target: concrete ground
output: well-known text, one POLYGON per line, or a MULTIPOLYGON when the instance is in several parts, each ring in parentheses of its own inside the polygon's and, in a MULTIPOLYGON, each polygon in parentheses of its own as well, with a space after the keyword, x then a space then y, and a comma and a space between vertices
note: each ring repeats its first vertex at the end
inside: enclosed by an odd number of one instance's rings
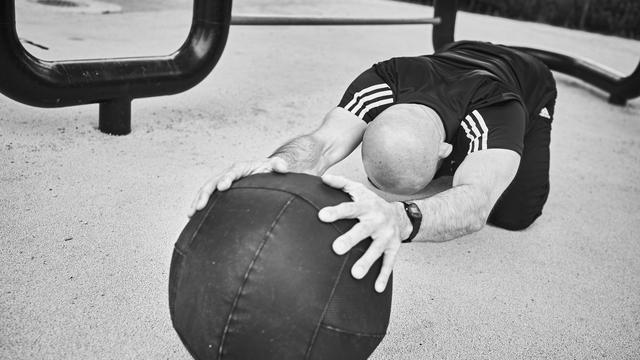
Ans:
MULTIPOLYGON (((431 53, 430 28, 424 26, 382 27, 233 27, 223 56, 211 75, 197 87, 181 95, 134 101, 132 134, 118 138, 97 132, 97 105, 59 109, 37 109, 0 97, 0 359, 189 359, 170 324, 167 301, 168 270, 173 244, 187 220, 186 211, 200 184, 235 161, 263 157, 291 136, 314 129, 326 111, 336 104, 351 79, 376 61, 395 56, 431 53)), ((542 217, 528 231, 512 232, 488 227, 478 233, 445 243, 403 245, 395 270, 393 310, 388 334, 371 359, 557 359, 640 359, 640 108, 640 99, 620 108, 606 103, 606 95, 572 78, 558 74, 559 95, 552 139, 552 192, 542 217)), ((127 9, 122 14, 84 15, 55 12, 18 0, 19 36, 50 48, 45 50, 27 45, 29 51, 43 58, 54 59, 164 54, 176 49, 187 34, 190 10, 176 6, 161 12, 162 7, 127 9)), ((456 37, 550 48, 588 57, 628 74, 640 59, 640 42, 479 15, 460 13, 456 37)), ((237 0, 233 11, 343 15, 430 15, 431 8, 380 0, 279 1, 277 6, 265 0, 237 0)), ((364 180, 358 151, 331 172, 364 180)))

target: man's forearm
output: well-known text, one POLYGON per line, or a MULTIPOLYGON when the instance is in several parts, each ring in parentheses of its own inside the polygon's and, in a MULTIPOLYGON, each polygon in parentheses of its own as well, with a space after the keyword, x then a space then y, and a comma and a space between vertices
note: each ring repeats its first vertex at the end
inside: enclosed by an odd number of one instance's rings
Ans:
POLYGON ((316 175, 321 175, 326 169, 322 161, 322 145, 317 142, 311 135, 304 135, 293 139, 278 148, 270 157, 278 157, 282 159, 287 163, 289 171, 298 172, 304 172, 316 175))
POLYGON ((447 241, 480 230, 485 224, 490 208, 487 195, 474 186, 460 185, 440 193, 430 198, 414 201, 421 210, 423 217, 419 232, 413 241, 447 241))

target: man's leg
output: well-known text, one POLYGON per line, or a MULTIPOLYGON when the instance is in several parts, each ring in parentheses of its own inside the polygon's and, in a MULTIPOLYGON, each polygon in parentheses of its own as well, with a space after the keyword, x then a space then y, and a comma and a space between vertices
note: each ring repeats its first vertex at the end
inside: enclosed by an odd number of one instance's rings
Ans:
POLYGON ((553 104, 551 104, 548 111, 544 112, 535 119, 531 119, 534 123, 524 139, 524 147, 518 171, 513 181, 505 191, 494 207, 487 223, 509 230, 523 230, 533 223, 535 219, 541 215, 543 207, 547 199, 549 192, 550 135, 553 110, 553 104))

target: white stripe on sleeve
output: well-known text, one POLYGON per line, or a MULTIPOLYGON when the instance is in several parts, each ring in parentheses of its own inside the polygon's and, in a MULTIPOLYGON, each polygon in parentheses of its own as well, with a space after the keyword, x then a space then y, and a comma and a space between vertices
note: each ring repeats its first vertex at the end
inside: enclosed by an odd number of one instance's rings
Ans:
POLYGON ((478 129, 473 118, 469 115, 467 115, 466 118, 468 121, 472 132, 473 132, 474 136, 473 145, 473 149, 472 151, 474 152, 479 150, 479 142, 478 140, 482 134, 481 133, 478 129))
MULTIPOLYGON (((474 142, 474 138, 471 134, 469 127, 467 125, 464 120, 461 123, 461 125, 465 131, 467 137, 470 141, 469 144, 469 148, 467 154, 470 154, 472 150, 472 147, 474 142)), ((467 120, 469 117, 470 116, 467 116, 467 120)))
POLYGON ((487 144, 488 140, 488 133, 489 131, 485 122, 481 114, 476 110, 472 112, 475 116, 482 130, 482 136, 481 134, 482 144, 481 149, 484 149, 483 150, 488 148, 487 144))
POLYGON ((358 112, 366 102, 376 99, 389 96, 392 96, 393 94, 391 90, 381 90, 383 91, 378 91, 374 93, 361 98, 353 109, 348 111, 354 113, 352 114, 357 114, 358 112))
POLYGON ((376 102, 372 103, 365 107, 358 117, 361 119, 363 119, 367 112, 372 109, 376 107, 384 105, 393 103, 393 98, 386 98, 388 99, 383 99, 376 102))
POLYGON ((355 104, 358 100, 360 96, 369 92, 380 89, 389 89, 389 88, 388 84, 384 83, 374 85, 366 88, 360 91, 355 93, 352 99, 344 108, 347 110, 355 104))

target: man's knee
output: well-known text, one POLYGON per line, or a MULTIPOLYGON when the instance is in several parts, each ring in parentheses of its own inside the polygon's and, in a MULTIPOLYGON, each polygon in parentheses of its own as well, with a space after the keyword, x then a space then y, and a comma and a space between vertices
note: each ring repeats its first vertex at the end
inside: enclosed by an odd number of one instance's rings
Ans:
POLYGON ((521 214, 493 214, 489 217, 488 222, 491 225, 508 230, 513 231, 520 231, 526 229, 541 215, 541 211, 533 215, 521 214))
POLYGON ((537 191, 528 190, 526 197, 522 194, 526 191, 522 183, 513 183, 498 201, 495 205, 489 217, 487 222, 492 225, 508 230, 515 231, 523 230, 529 227, 541 214, 549 194, 549 183, 546 181, 536 187, 537 191))

